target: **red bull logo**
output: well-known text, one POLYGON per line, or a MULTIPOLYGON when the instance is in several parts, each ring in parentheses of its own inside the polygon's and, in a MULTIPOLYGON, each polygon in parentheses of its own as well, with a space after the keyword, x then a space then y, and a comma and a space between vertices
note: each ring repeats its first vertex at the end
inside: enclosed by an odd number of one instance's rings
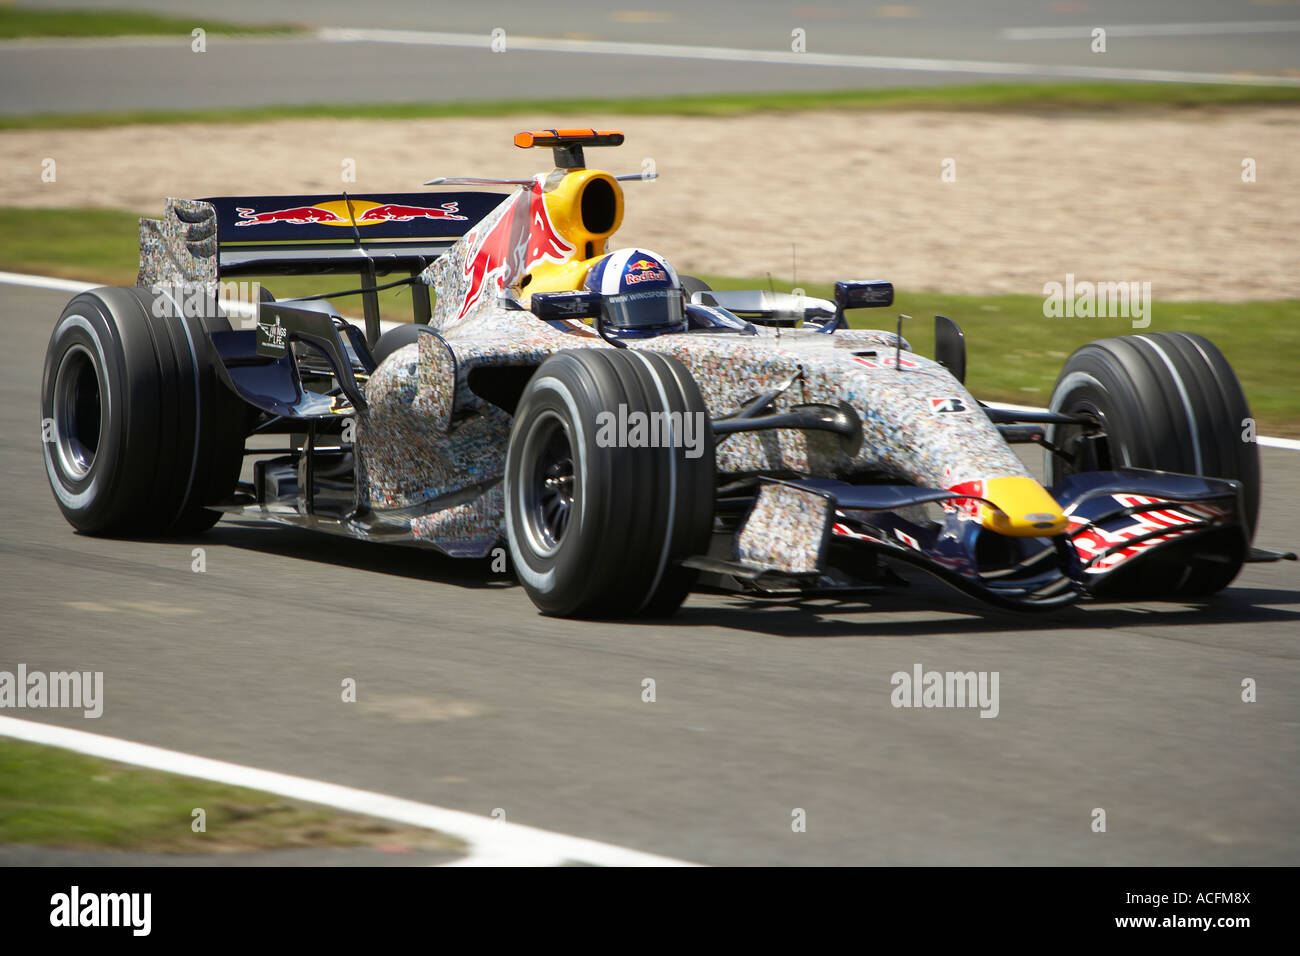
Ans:
POLYGON ((455 318, 462 318, 479 302, 489 296, 495 297, 514 284, 530 269, 542 261, 563 263, 572 256, 576 248, 556 231, 545 205, 539 179, 507 201, 508 208, 492 214, 465 236, 466 253, 463 274, 466 284, 465 297, 455 318))
POLYGON ((391 222, 410 222, 416 219, 465 221, 467 217, 459 214, 458 202, 449 202, 434 206, 407 205, 354 199, 325 201, 318 204, 258 212, 251 208, 237 207, 236 212, 242 219, 234 224, 240 228, 268 223, 311 224, 323 224, 339 226, 368 226, 391 222))
POLYGON ((649 281, 668 281, 668 275, 666 271, 656 268, 649 268, 651 269, 637 273, 629 273, 624 275, 624 282, 629 285, 637 284, 649 281))
MULTIPOLYGON (((387 221, 407 222, 417 218, 436 220, 454 220, 463 221, 468 218, 458 214, 458 202, 448 202, 436 207, 429 207, 392 204, 383 204, 364 211, 365 224, 387 221)), ((358 225, 362 224, 363 220, 359 217, 358 225)))
POLYGON ((319 206, 300 206, 257 213, 251 208, 237 208, 236 213, 241 217, 241 221, 235 222, 236 226, 248 226, 278 222, 301 224, 341 221, 335 212, 319 206))
POLYGON ((529 221, 530 225, 527 257, 521 272, 530 269, 542 261, 548 261, 559 264, 568 261, 575 251, 575 247, 555 229, 545 203, 541 187, 541 176, 536 184, 531 188, 529 194, 529 221))
POLYGON ((657 263, 647 259, 641 259, 637 261, 630 263, 628 267, 629 271, 632 270, 642 271, 659 268, 657 263))

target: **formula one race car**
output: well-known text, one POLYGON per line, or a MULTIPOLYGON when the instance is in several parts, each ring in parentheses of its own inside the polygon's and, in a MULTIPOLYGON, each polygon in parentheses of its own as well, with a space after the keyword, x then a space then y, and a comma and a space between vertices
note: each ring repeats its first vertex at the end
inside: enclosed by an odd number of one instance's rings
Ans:
POLYGON ((1016 411, 980 403, 964 388, 964 337, 952 320, 936 316, 936 359, 916 355, 898 332, 849 330, 845 311, 893 304, 893 286, 881 280, 837 282, 833 301, 767 292, 714 292, 647 248, 607 248, 624 215, 623 178, 585 167, 584 148, 622 144, 617 131, 549 130, 518 134, 516 146, 553 148, 556 169, 527 180, 441 179, 425 185, 476 190, 376 196, 169 199, 163 220, 142 220, 138 286, 83 292, 65 308, 48 346, 42 394, 46 471, 62 512, 75 528, 100 535, 181 535, 208 529, 223 513, 384 542, 424 545, 453 556, 484 557, 504 543, 519 582, 543 613, 578 616, 664 615, 676 610, 702 571, 713 584, 760 593, 838 592, 899 582, 889 563, 916 565, 968 594, 1009 609, 1053 608, 1083 596, 1197 599, 1226 587, 1246 561, 1285 557, 1251 548, 1261 491, 1256 447, 1239 436, 1250 411, 1234 373, 1216 347, 1196 334, 1162 332, 1101 340, 1079 349, 1065 364, 1046 412, 1016 411), (261 294, 253 321, 231 322, 218 297, 243 275, 359 274, 360 288, 283 302, 261 294), (381 333, 377 291, 409 284, 416 320, 381 333), (1010 445, 1033 442, 1047 450, 1047 487, 1034 480, 1010 445), (363 297, 365 334, 324 300, 345 293, 363 297), (265 449, 250 437, 287 435, 287 448, 265 449))

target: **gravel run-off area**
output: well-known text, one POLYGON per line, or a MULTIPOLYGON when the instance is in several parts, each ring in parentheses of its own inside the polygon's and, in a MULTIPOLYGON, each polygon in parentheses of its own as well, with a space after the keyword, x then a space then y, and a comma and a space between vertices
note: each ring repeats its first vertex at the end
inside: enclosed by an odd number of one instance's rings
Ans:
POLYGON ((0 206, 124 208, 157 215, 163 196, 418 191, 423 180, 446 175, 523 176, 550 167, 547 152, 517 150, 510 138, 519 129, 581 124, 624 129, 628 140, 621 149, 588 149, 588 163, 620 174, 657 170, 658 181, 626 183, 627 213, 615 245, 639 245, 664 253, 684 272, 772 278, 778 287, 789 287, 794 253, 799 281, 876 277, 891 279, 899 288, 960 293, 1040 293, 1049 281, 1146 281, 1157 300, 1300 298, 1300 109, 1268 107, 1105 114, 1044 115, 982 112, 825 111, 716 118, 587 116, 377 121, 298 120, 251 124, 194 124, 0 132, 0 206), (56 181, 41 182, 42 160, 55 159, 56 181), (1253 160, 1255 182, 1243 182, 1243 160, 1253 160), (343 168, 354 160, 356 182, 343 182, 343 168))

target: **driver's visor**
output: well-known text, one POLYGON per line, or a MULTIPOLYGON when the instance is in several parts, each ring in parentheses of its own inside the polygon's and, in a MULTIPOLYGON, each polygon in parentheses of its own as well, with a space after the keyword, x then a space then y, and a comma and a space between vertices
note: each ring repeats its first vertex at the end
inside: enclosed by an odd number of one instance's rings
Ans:
POLYGON ((614 328, 626 329, 649 328, 680 324, 683 320, 683 292, 677 288, 662 288, 626 293, 605 295, 602 304, 604 322, 614 328))

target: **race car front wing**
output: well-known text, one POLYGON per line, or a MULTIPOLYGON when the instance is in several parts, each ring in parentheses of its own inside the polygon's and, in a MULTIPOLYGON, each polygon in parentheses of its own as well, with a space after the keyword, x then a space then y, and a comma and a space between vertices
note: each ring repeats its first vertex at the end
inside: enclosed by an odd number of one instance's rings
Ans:
POLYGON ((1056 608, 1086 595, 1104 599, 1151 593, 1164 580, 1172 587, 1199 562, 1268 561, 1296 557, 1252 548, 1242 519, 1241 486, 1234 481, 1137 469, 1072 474, 1049 490, 1070 520, 1067 529, 1056 537, 1004 537, 975 520, 975 503, 991 503, 942 489, 890 484, 857 485, 824 479, 762 480, 750 510, 736 530, 732 557, 699 557, 686 563, 757 591, 830 591, 872 585, 877 579, 875 562, 882 557, 920 568, 965 593, 996 606, 1020 610, 1056 608), (925 505, 943 508, 937 519, 922 513, 925 505))

